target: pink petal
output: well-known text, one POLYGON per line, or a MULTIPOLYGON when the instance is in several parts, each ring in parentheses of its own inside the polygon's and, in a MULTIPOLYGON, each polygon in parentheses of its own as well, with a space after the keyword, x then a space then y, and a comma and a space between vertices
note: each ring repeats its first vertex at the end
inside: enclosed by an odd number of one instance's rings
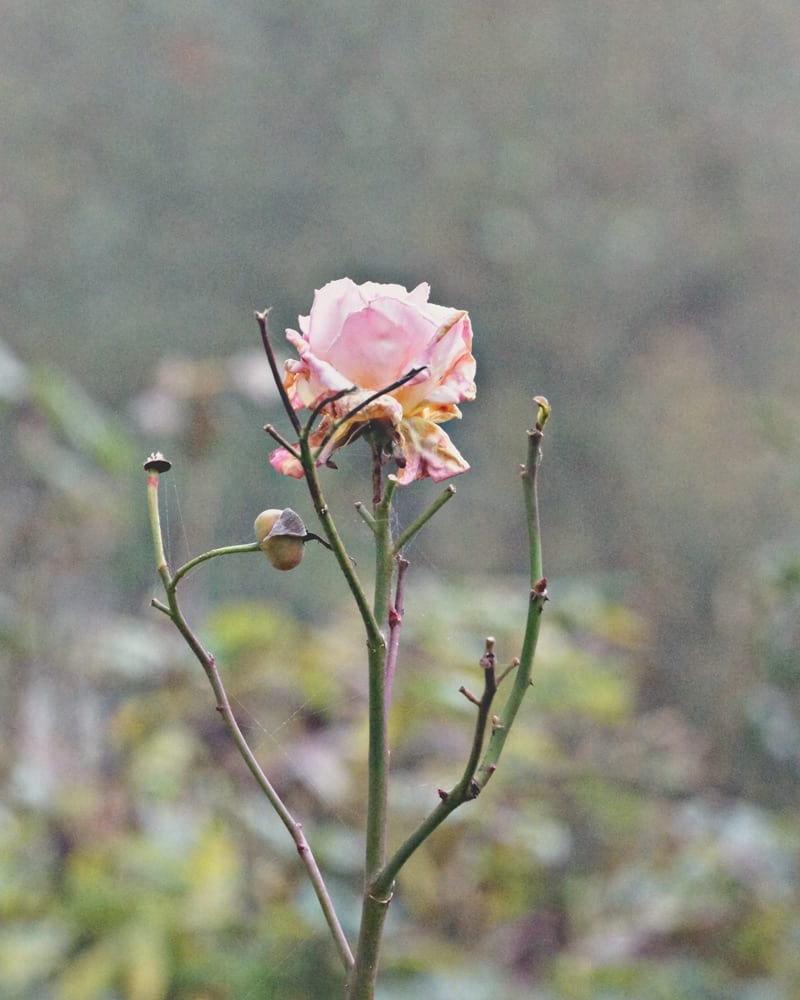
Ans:
POLYGON ((287 338, 296 349, 300 357, 300 361, 287 361, 286 366, 287 375, 285 381, 290 400, 296 409, 313 406, 325 394, 329 395, 352 387, 355 383, 351 379, 344 377, 327 361, 316 356, 305 339, 294 331, 287 329, 287 338))
POLYGON ((472 331, 469 316, 465 313, 460 314, 454 310, 442 310, 446 315, 443 323, 437 329, 437 336, 431 339, 425 352, 420 357, 418 363, 427 365, 429 374, 425 382, 406 387, 398 391, 398 398, 402 399, 406 411, 412 411, 423 402, 454 403, 471 400, 475 397, 475 360, 471 353, 472 331))
POLYGON ((303 478, 304 473, 301 463, 287 449, 280 447, 272 452, 270 456, 270 462, 275 469, 280 473, 298 479, 303 478))
POLYGON ((307 323, 300 322, 301 328, 314 352, 324 357, 349 314, 364 307, 368 301, 360 288, 349 278, 343 278, 328 283, 315 293, 310 316, 305 318, 307 323))
POLYGON ((400 378, 412 368, 418 366, 436 332, 436 328, 424 314, 404 301, 385 297, 376 299, 365 308, 348 316, 325 356, 339 371, 361 387, 376 390, 386 386, 400 378))

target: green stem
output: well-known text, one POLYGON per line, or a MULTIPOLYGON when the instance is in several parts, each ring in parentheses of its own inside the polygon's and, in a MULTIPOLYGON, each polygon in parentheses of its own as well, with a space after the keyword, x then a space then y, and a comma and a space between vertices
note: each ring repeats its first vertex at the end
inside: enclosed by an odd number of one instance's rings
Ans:
POLYGON ((163 534, 161 528, 158 497, 159 473, 154 471, 147 471, 147 489, 148 511, 152 537, 154 544, 156 568, 166 588, 170 581, 170 576, 163 543, 163 534))
POLYGON ((361 918, 361 925, 355 961, 347 987, 346 1000, 374 1000, 378 966, 383 929, 392 897, 391 891, 386 897, 380 898, 373 895, 367 890, 365 894, 361 918))
POLYGON ((372 515, 365 507, 362 501, 357 501, 354 505, 358 514, 374 534, 375 528, 375 523, 372 515))
MULTIPOLYGON (((376 571, 373 604, 371 608, 324 499, 313 454, 306 435, 302 435, 299 442, 302 463, 312 502, 360 613, 367 637, 369 689, 369 727, 366 853, 365 878, 368 886, 385 861, 386 839, 388 752, 386 737, 386 722, 383 705, 385 677, 386 639, 381 626, 387 620, 393 567, 390 525, 390 506, 395 484, 390 481, 382 499, 374 506, 371 525, 376 539, 376 571)), ((365 889, 358 945, 348 984, 348 1000, 373 1000, 381 937, 390 898, 377 898, 365 889)))
POLYGON ((353 562, 348 554, 323 495, 316 468, 308 441, 302 437, 300 441, 301 458, 309 491, 313 505, 328 541, 354 599, 366 631, 368 649, 385 645, 381 631, 358 576, 355 571, 353 562))
MULTIPOLYGON (((367 808, 365 874, 366 880, 359 937, 354 967, 347 993, 348 1000, 373 1000, 377 977, 379 955, 383 929, 392 895, 391 885, 383 894, 374 893, 373 884, 386 861, 388 764, 387 715, 385 704, 386 664, 387 649, 385 639, 380 646, 368 647, 369 691, 368 799, 367 808)), ((382 496, 373 503, 373 516, 376 556, 373 610, 376 622, 388 623, 390 596, 394 567, 391 527, 391 504, 397 481, 389 480, 382 496)), ((373 446, 373 465, 379 461, 378 444, 373 446)))
POLYGON ((547 581, 543 578, 537 482, 538 469, 541 459, 542 428, 550 409, 543 413, 540 405, 540 415, 535 429, 528 431, 528 459, 521 471, 529 541, 530 569, 530 593, 524 638, 514 682, 499 716, 498 724, 494 727, 476 778, 480 788, 484 787, 494 772, 510 730, 523 700, 531 684, 532 669, 540 628, 542 611, 547 600, 547 581))
MULTIPOLYGON (((387 716, 385 708, 386 659, 387 647, 385 636, 382 632, 382 643, 369 651, 369 768, 366 839, 366 877, 369 882, 385 862, 388 764, 387 716)), ((390 520, 392 497, 397 483, 391 480, 387 483, 383 498, 373 508, 376 556, 373 607, 374 618, 384 629, 388 625, 390 594, 394 569, 390 520)))
POLYGON ((394 552, 397 553, 401 552, 403 548, 416 534, 434 515, 446 503, 456 494, 456 488, 452 485, 448 485, 443 493, 431 505, 431 506, 409 525, 404 532, 401 533, 394 546, 394 552))
POLYGON ((190 560, 175 571, 172 580, 174 586, 191 570, 197 566, 211 559, 219 556, 242 553, 256 552, 260 551, 259 543, 255 542, 222 547, 210 550, 190 560))
POLYGON ((371 892, 378 897, 389 891, 404 864, 417 849, 454 810, 464 803, 477 797, 480 790, 475 777, 490 715, 491 705, 497 689, 493 654, 494 640, 487 637, 486 652, 481 662, 484 669, 484 691, 479 702, 462 687, 461 692, 472 701, 477 701, 478 711, 470 753, 461 778, 450 792, 440 791, 440 803, 395 852, 373 883, 371 892))

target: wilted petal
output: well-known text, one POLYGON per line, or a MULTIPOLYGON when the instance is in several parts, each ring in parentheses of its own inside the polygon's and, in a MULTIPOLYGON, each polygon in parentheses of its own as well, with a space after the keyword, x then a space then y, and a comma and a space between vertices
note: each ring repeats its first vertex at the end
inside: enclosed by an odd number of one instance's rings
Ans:
POLYGON ((334 401, 327 407, 324 420, 320 427, 311 437, 312 446, 319 446, 334 426, 338 423, 330 439, 324 446, 318 457, 317 464, 324 464, 333 452, 358 436, 367 424, 379 423, 385 426, 389 437, 395 434, 403 419, 403 410, 398 401, 389 395, 382 395, 365 403, 371 393, 361 391, 353 393, 334 401), (359 405, 361 408, 353 412, 359 405))
POLYGON ((294 331, 287 330, 287 337, 299 353, 300 361, 287 361, 285 384, 290 401, 295 408, 311 407, 317 403, 323 395, 329 395, 354 387, 354 381, 344 376, 329 362, 315 355, 307 341, 294 331))
POLYGON ((442 310, 446 315, 444 322, 437 329, 436 335, 430 339, 425 351, 420 354, 415 366, 425 365, 428 371, 425 380, 402 387, 397 393, 408 413, 424 403, 455 403, 474 399, 476 390, 474 381, 475 371, 475 360, 471 353, 472 331, 468 315, 454 310, 442 310))
POLYGON ((428 477, 437 482, 469 470, 469 465, 454 445, 447 434, 432 420, 417 416, 405 419, 401 428, 402 445, 405 456, 405 467, 398 469, 397 480, 402 486, 419 479, 428 477))
POLYGON ((270 455, 270 464, 280 473, 295 478, 303 478, 304 473, 300 461, 285 448, 281 447, 272 451, 270 455))

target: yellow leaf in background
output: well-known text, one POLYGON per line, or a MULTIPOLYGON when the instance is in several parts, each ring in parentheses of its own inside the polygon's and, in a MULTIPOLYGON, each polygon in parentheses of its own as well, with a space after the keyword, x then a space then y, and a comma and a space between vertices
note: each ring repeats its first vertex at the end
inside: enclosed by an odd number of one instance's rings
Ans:
POLYGON ((165 1000, 168 993, 170 973, 170 962, 163 929, 158 925, 136 922, 127 929, 124 942, 125 967, 123 971, 124 995, 127 1000, 165 1000))
POLYGON ((106 938, 79 953, 64 969, 57 982, 56 991, 57 1000, 92 1000, 106 996, 113 985, 117 975, 119 954, 117 944, 112 938, 106 938))
POLYGON ((237 910, 237 900, 241 892, 241 865, 234 844, 223 827, 211 827, 204 832, 186 862, 185 877, 191 888, 185 903, 185 917, 187 925, 194 929, 219 927, 232 918, 237 910))

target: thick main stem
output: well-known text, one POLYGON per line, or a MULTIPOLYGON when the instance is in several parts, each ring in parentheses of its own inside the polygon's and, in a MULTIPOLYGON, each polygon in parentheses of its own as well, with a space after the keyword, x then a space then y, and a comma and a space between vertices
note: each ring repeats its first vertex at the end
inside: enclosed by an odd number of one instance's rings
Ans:
POLYGON ((385 709, 386 657, 387 648, 385 632, 388 622, 393 566, 390 520, 391 501, 394 487, 390 482, 382 499, 373 508, 376 556, 373 607, 374 620, 381 626, 381 642, 377 648, 369 651, 369 777, 367 815, 366 875, 368 883, 385 862, 388 767, 387 713, 385 709))
MULTIPOLYGON (((369 714, 368 785, 365 873, 365 884, 360 933, 355 958, 355 965, 348 985, 347 1000, 373 1000, 383 928, 392 894, 391 886, 382 894, 374 893, 374 884, 386 862, 387 824, 387 799, 389 755, 385 698, 387 645, 382 631, 382 642, 376 647, 369 646, 369 714)), ((391 504, 395 483, 390 480, 382 497, 376 492, 373 513, 376 558, 373 609, 375 621, 385 628, 388 621, 394 562, 390 520, 391 504)), ((377 450, 373 456, 377 465, 377 450)))

